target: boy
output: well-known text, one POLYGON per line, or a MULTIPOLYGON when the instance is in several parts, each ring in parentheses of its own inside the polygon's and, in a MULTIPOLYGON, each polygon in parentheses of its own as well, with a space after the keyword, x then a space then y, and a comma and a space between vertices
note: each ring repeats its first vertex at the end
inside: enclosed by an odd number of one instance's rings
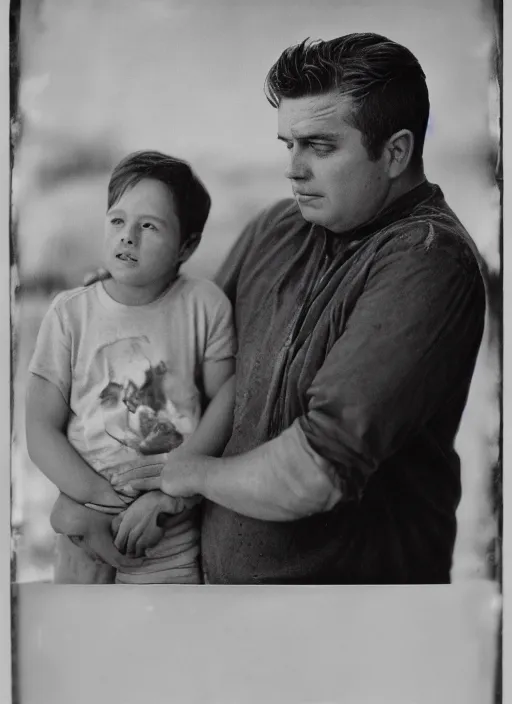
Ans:
POLYGON ((219 454, 231 434, 235 341, 230 304, 224 294, 212 283, 178 274, 180 265, 190 257, 199 243, 211 204, 208 192, 186 163, 155 151, 130 154, 114 169, 109 183, 104 246, 105 265, 112 277, 94 285, 60 293, 54 300, 42 322, 30 368, 27 396, 27 445, 31 459, 62 492, 57 505, 66 507, 66 496, 99 512, 97 525, 103 529, 111 521, 117 548, 140 557, 142 548, 153 547, 152 556, 118 569, 100 559, 86 539, 79 510, 64 508, 67 535, 59 536, 56 582, 200 583, 197 513, 195 502, 174 499, 154 490, 139 497, 115 490, 110 482, 129 466, 164 463, 169 453, 182 444, 186 451, 219 454), (179 514, 163 524, 162 514, 179 514))

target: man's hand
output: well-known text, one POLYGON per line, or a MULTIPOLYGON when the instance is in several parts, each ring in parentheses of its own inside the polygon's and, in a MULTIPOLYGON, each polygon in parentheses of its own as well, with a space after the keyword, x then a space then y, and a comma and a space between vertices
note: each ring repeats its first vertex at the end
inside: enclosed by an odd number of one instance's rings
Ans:
POLYGON ((182 510, 196 504, 199 499, 198 495, 202 494, 203 479, 208 463, 216 460, 207 456, 186 454, 185 451, 175 450, 170 454, 167 462, 159 475, 149 472, 147 467, 130 469, 116 480, 112 479, 113 484, 118 491, 118 482, 122 482, 123 487, 129 486, 134 491, 150 491, 159 489, 169 496, 181 499, 182 505, 182 510))
MULTIPOLYGON (((187 501, 194 496, 199 495, 214 503, 241 514, 261 520, 276 521, 292 521, 319 513, 330 511, 343 496, 343 485, 329 463, 310 447, 299 424, 297 420, 276 438, 240 455, 217 458, 188 452, 186 446, 170 453, 161 475, 160 488, 164 492, 187 501)), ((139 479, 134 477, 130 482, 134 489, 142 490, 153 488, 155 480, 139 479)))
POLYGON ((98 270, 92 273, 89 273, 84 276, 84 286, 92 285, 93 283, 110 278, 111 276, 110 272, 103 268, 99 268, 98 270))
POLYGON ((134 496, 140 492, 133 487, 132 488, 133 480, 146 480, 144 491, 160 490, 160 477, 167 455, 160 462, 156 459, 162 456, 155 456, 154 461, 150 464, 146 464, 141 466, 140 462, 134 463, 126 463, 106 471, 105 474, 117 492, 121 493, 127 496, 134 496))
POLYGON ((159 542, 163 535, 165 527, 165 514, 173 514, 180 513, 184 508, 183 501, 166 495, 159 491, 150 491, 135 500, 129 508, 112 521, 112 528, 116 535, 114 543, 117 549, 122 552, 137 557, 143 556, 148 548, 154 547, 159 542))

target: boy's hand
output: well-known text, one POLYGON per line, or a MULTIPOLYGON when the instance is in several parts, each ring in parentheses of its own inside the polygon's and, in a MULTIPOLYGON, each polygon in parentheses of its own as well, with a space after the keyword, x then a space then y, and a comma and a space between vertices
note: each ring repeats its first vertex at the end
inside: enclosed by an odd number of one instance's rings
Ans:
POLYGON ((143 560, 127 556, 118 551, 114 543, 111 527, 112 518, 110 515, 87 509, 88 513, 87 517, 82 523, 83 530, 82 535, 84 546, 97 555, 104 561, 117 569, 122 569, 138 567, 142 565, 143 560))
POLYGON ((138 567, 142 564, 143 560, 128 557, 119 552, 115 546, 111 529, 112 516, 92 510, 74 501, 65 495, 60 494, 52 510, 50 521, 55 532, 70 536, 77 536, 81 537, 85 547, 109 564, 117 569, 122 568, 138 567))
POLYGON ((161 514, 175 514, 181 512, 185 507, 182 500, 168 496, 159 491, 150 491, 137 499, 121 514, 112 520, 112 527, 116 535, 114 543, 117 549, 122 552, 137 557, 143 556, 148 548, 154 547, 162 538, 164 531, 164 515, 160 519, 161 514))

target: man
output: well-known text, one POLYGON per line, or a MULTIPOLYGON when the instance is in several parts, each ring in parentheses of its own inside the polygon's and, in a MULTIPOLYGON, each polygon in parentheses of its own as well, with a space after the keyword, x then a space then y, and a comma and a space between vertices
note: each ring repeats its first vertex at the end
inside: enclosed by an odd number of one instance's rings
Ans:
POLYGON ((460 461, 453 447, 483 332, 486 299, 475 246, 435 185, 424 178, 422 152, 430 108, 424 71, 406 48, 376 34, 353 34, 325 42, 305 42, 285 50, 266 77, 267 96, 278 112, 278 137, 291 153, 287 173, 295 198, 272 206, 250 222, 216 278, 234 304, 239 346, 236 373, 236 401, 233 432, 222 458, 183 455, 164 468, 161 477, 143 479, 136 471, 126 472, 126 481, 139 490, 159 487, 173 496, 203 495, 206 499, 202 532, 202 556, 206 580, 215 583, 449 583, 456 528, 455 512, 461 496, 460 461))

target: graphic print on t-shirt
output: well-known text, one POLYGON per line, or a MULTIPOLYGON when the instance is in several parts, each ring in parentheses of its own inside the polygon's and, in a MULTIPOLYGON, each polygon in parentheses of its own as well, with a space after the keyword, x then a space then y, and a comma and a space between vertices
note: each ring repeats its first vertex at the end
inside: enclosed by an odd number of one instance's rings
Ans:
POLYGON ((184 439, 194 431, 198 421, 199 406, 196 387, 187 384, 170 370, 170 366, 166 361, 153 355, 147 337, 118 340, 99 349, 95 361, 103 370, 107 383, 101 390, 98 398, 105 433, 118 442, 142 455, 149 455, 169 452, 182 443, 184 439))

